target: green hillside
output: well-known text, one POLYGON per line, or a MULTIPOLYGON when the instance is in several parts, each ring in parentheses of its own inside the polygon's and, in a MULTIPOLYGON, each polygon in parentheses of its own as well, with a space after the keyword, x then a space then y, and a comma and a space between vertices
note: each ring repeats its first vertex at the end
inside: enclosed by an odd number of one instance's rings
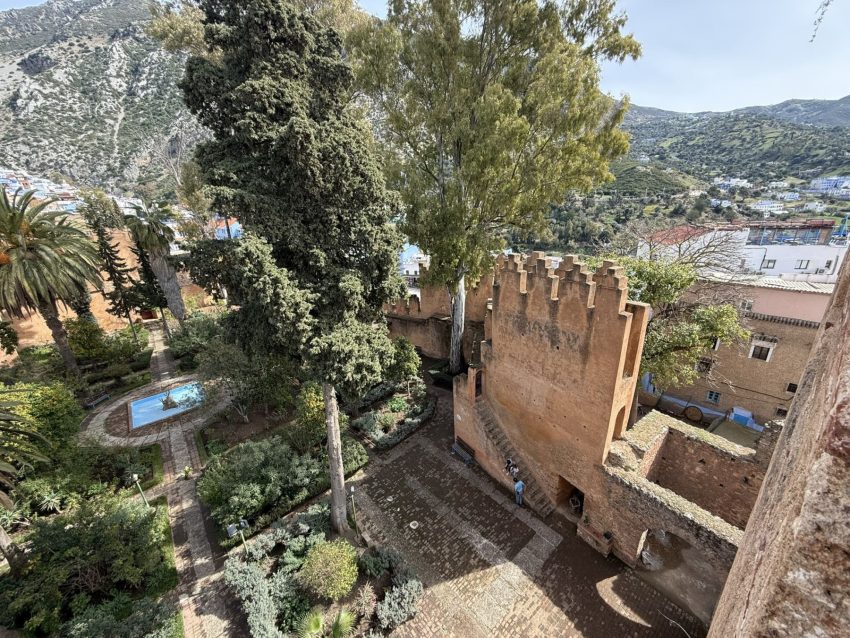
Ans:
POLYGON ((617 177, 615 181, 605 185, 601 190, 606 192, 617 191, 626 195, 640 195, 660 193, 676 193, 693 189, 705 188, 705 184, 693 177, 671 167, 667 167, 659 163, 643 163, 630 159, 621 159, 611 163, 611 172, 617 177))
POLYGON ((736 175, 756 179, 784 178, 788 176, 807 178, 822 174, 838 172, 850 163, 850 127, 828 127, 796 123, 772 116, 735 112, 724 114, 685 114, 639 108, 626 119, 625 127, 632 133, 632 155, 646 154, 652 159, 705 180, 718 175, 736 175))

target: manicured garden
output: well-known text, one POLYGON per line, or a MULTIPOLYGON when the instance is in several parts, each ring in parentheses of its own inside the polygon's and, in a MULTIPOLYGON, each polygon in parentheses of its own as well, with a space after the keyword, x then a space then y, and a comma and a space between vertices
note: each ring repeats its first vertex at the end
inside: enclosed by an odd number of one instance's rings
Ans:
POLYGON ((240 602, 245 613, 251 635, 255 637, 281 637, 292 632, 305 637, 360 635, 375 638, 398 627, 416 614, 423 589, 422 584, 394 552, 384 549, 358 550, 342 538, 332 538, 327 504, 316 504, 252 539, 248 544, 247 555, 240 551, 229 558, 225 565, 225 581, 240 602))

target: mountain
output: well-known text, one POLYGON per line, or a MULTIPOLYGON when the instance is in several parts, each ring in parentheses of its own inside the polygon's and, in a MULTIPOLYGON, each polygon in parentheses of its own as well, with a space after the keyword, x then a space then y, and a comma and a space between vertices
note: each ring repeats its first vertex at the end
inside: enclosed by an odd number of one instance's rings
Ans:
POLYGON ((749 107, 727 112, 682 113, 634 105, 627 116, 623 126, 632 134, 632 156, 645 155, 665 166, 672 167, 702 179, 720 175, 736 175, 759 179, 793 177, 806 178, 827 173, 850 171, 850 96, 837 100, 793 100, 766 107, 749 107))
POLYGON ((747 107, 734 112, 739 113, 768 116, 780 120, 794 123, 826 127, 845 127, 850 126, 850 96, 836 100, 789 100, 776 105, 747 107))
POLYGON ((0 12, 0 165, 42 174, 60 173, 79 183, 110 187, 115 190, 155 191, 163 188, 165 169, 153 159, 150 147, 167 145, 175 130, 196 129, 190 116, 184 111, 177 83, 182 74, 184 59, 162 50, 143 30, 150 13, 144 0, 51 0, 40 6, 0 12))

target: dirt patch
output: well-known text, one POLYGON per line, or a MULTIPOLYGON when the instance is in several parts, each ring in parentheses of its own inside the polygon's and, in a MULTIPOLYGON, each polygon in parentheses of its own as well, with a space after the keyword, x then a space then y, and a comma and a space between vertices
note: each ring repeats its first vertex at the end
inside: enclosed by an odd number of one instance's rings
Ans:
POLYGON ((240 417, 233 418, 224 413, 200 432, 205 446, 214 441, 220 441, 223 446, 229 448, 249 439, 254 440, 261 440, 279 432, 291 418, 291 414, 279 415, 270 414, 266 415, 264 411, 258 410, 251 414, 247 423, 240 417))

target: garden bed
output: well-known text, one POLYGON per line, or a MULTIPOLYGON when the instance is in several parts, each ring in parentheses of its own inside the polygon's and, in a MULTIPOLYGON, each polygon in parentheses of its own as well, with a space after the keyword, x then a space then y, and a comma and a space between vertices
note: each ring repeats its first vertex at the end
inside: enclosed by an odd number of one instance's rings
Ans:
POLYGON ((437 400, 428 396, 423 382, 417 380, 408 394, 406 386, 402 385, 390 395, 372 403, 370 411, 351 421, 351 429, 361 434, 369 446, 379 450, 384 450, 392 448, 418 429, 433 416, 437 400))
POLYGON ((423 586, 404 564, 397 553, 378 548, 365 551, 356 549, 341 538, 331 538, 328 504, 321 503, 278 523, 273 529, 257 536, 249 543, 247 561, 242 552, 233 555, 225 564, 225 582, 243 606, 252 635, 259 631, 265 635, 271 630, 302 635, 324 635, 335 623, 341 630, 336 635, 382 635, 393 630, 416 614, 423 586))
MULTIPOLYGON (((212 458, 198 482, 198 492, 201 499, 210 509, 212 517, 217 523, 220 545, 225 548, 233 547, 239 542, 239 538, 227 538, 224 532, 226 525, 244 517, 251 525, 243 531, 246 537, 253 536, 301 505, 330 489, 328 460, 323 448, 319 447, 301 455, 292 450, 279 434, 264 440, 245 442, 218 456, 212 458)), ((364 466, 368 460, 367 452, 358 441, 343 436, 343 460, 345 476, 350 476, 364 466)))

